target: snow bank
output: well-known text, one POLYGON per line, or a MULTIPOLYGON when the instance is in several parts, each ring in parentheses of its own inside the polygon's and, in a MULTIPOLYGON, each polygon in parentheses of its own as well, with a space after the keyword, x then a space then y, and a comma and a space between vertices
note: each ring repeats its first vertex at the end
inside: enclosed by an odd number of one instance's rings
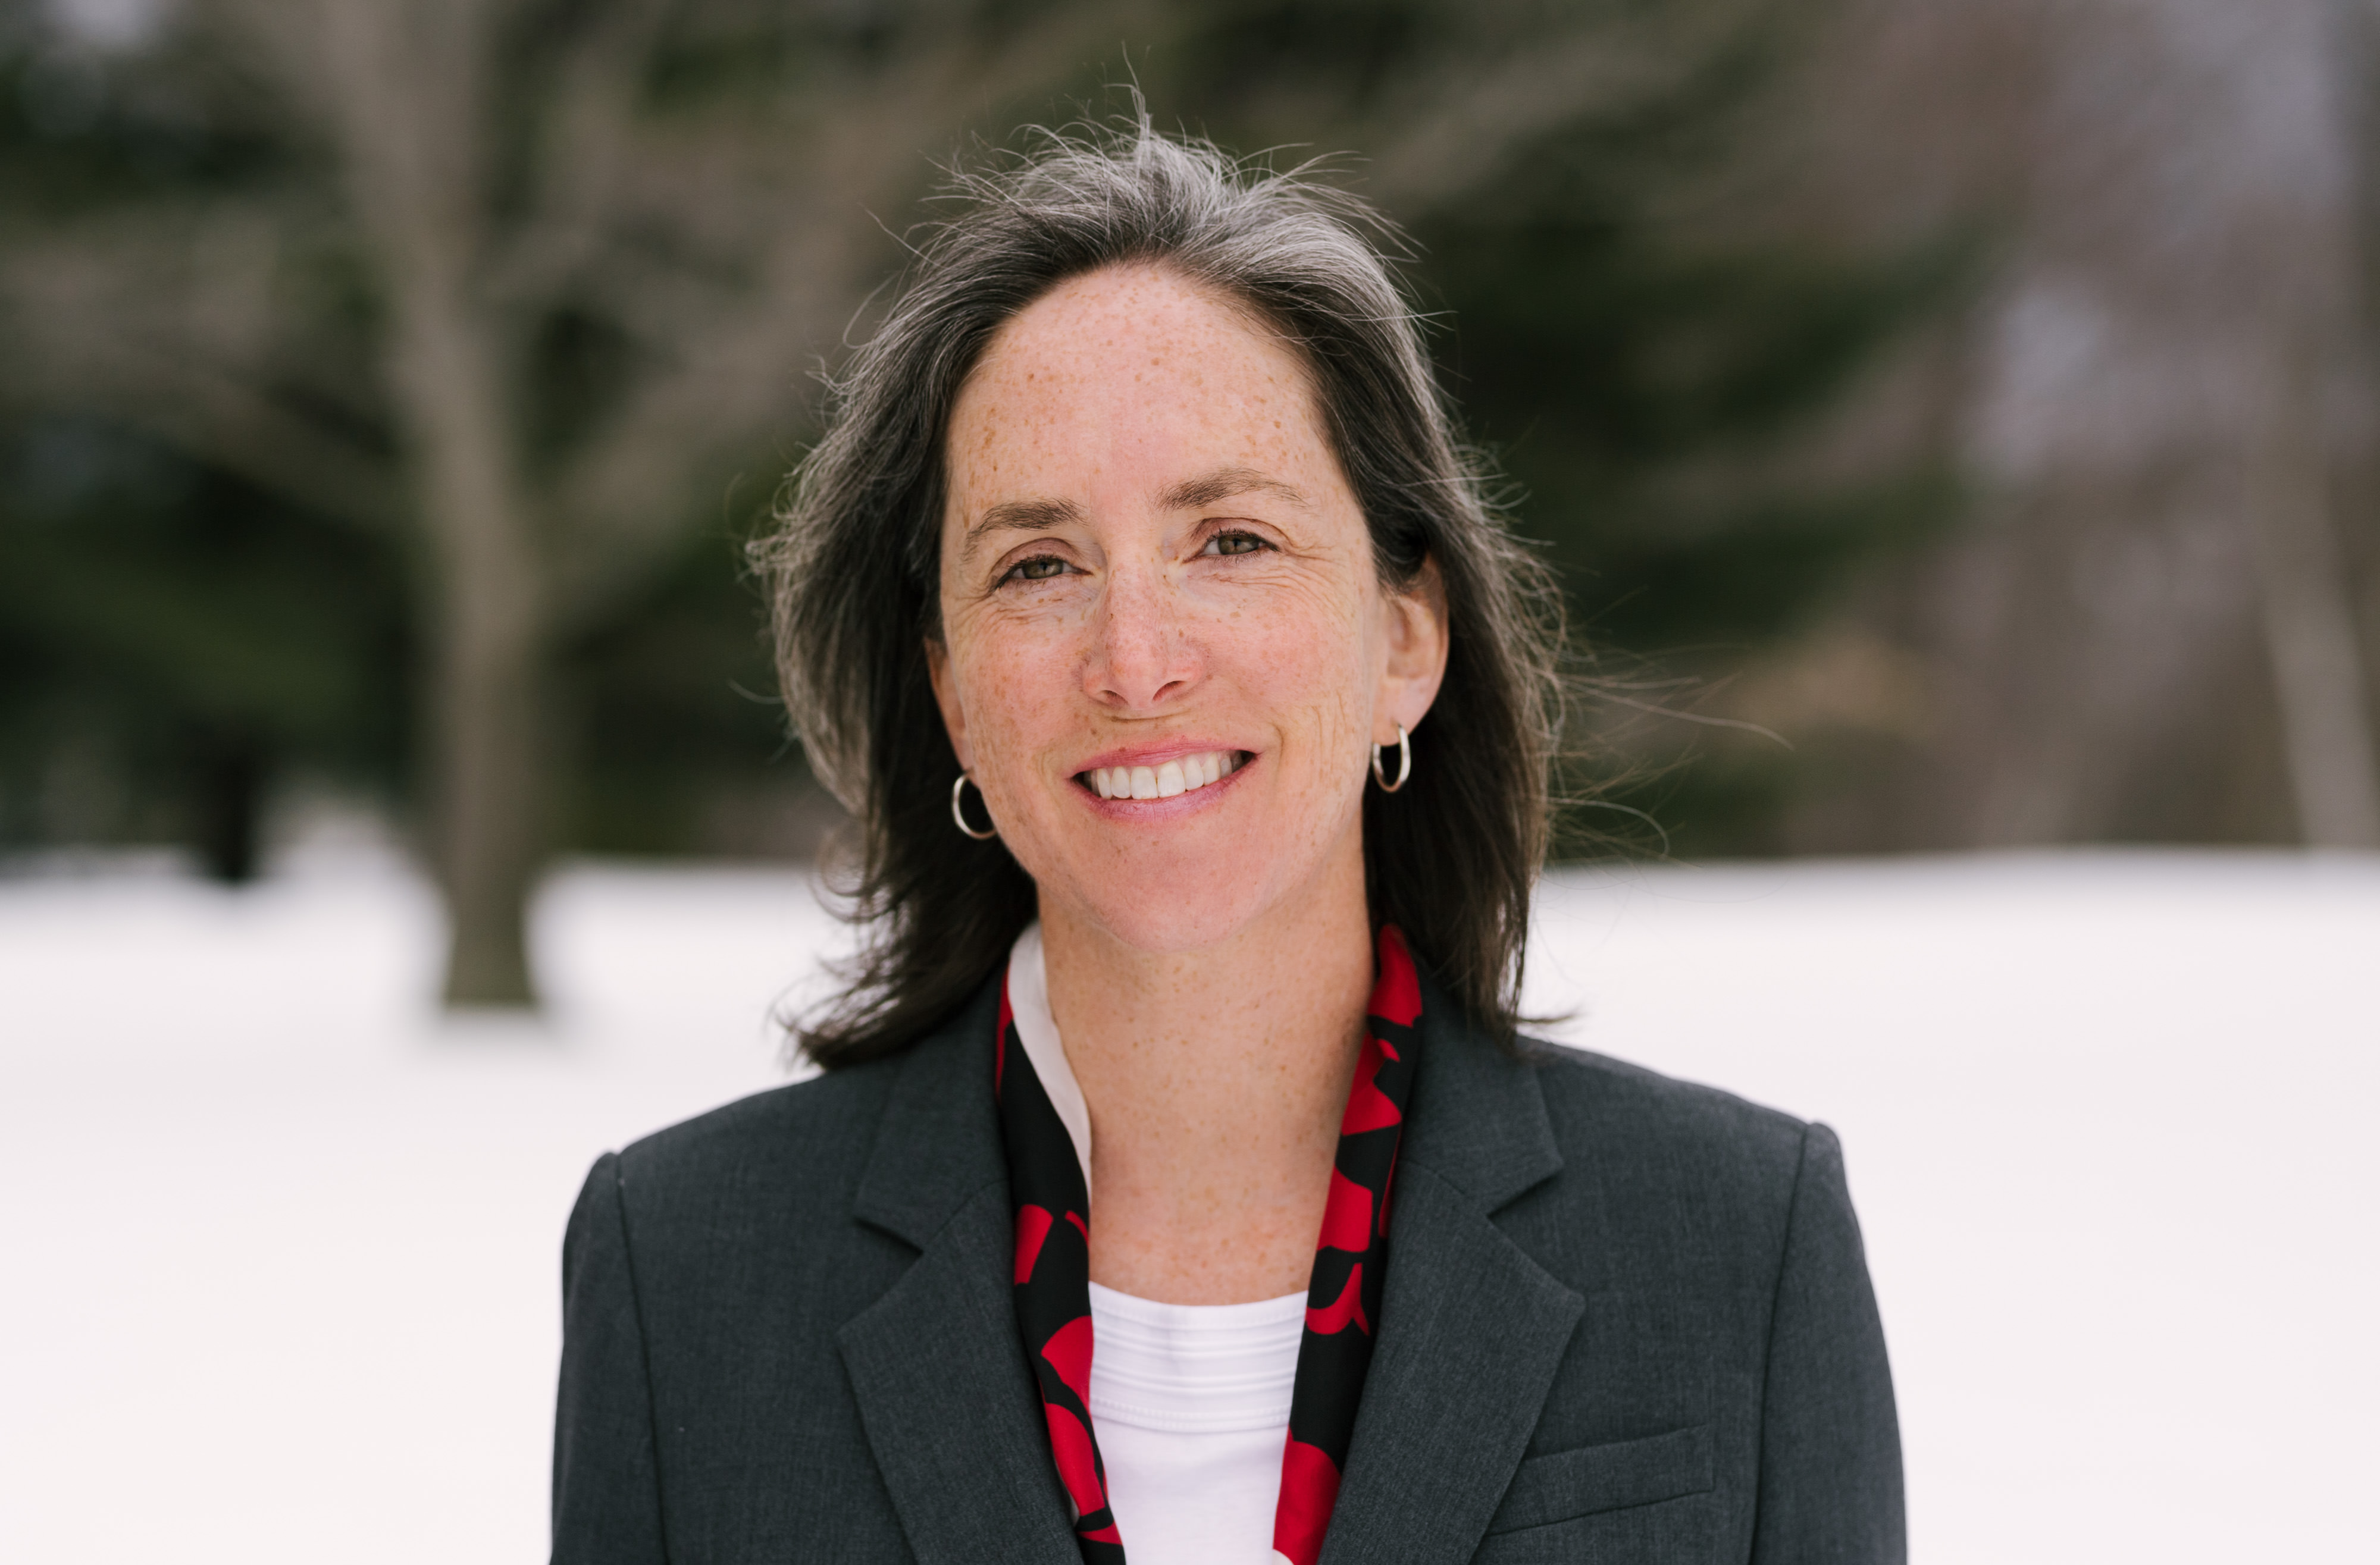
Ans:
MULTIPOLYGON (((770 1018, 835 937, 798 875, 585 867, 558 876, 540 908, 538 945, 555 1004, 545 1025, 441 1023, 433 1011, 436 909, 404 872, 350 856, 232 893, 152 872, 0 882, 0 1555, 22 1561, 516 1561, 542 1556, 561 1225, 588 1162, 602 1148, 783 1077, 770 1018)), ((1557 1036, 1828 1122, 1843 1134, 1900 1386, 1916 1556, 1925 1561, 2338 1559, 2369 1553, 2362 1496, 2380 1456, 2366 1409, 2380 1401, 2375 1208, 2380 1166, 2380 862, 2258 855, 2095 855, 1561 875, 1547 889, 1529 990, 1540 1009, 1574 1011, 1557 1036)))

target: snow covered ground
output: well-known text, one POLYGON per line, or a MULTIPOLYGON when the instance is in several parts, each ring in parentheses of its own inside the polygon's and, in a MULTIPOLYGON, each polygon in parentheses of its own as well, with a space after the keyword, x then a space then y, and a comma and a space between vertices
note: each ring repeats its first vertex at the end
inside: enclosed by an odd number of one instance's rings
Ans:
MULTIPOLYGON (((441 1024, 431 1008, 437 915, 418 883, 384 862, 321 855, 244 892, 129 870, 0 881, 0 1555, 6 1561, 477 1562, 541 1558, 561 1227, 583 1171, 599 1150, 782 1077, 769 1019, 834 936, 798 875, 589 867, 558 876, 541 905, 537 937, 554 1006, 546 1026, 441 1024)), ((1833 1123, 1843 1134, 1900 1382, 1915 1554, 1924 1562, 2371 1560, 2380 1449, 2380 861, 2248 855, 2094 855, 1569 873, 1547 888, 1530 989, 1539 1007, 1577 1009, 1561 1037, 1833 1123)))

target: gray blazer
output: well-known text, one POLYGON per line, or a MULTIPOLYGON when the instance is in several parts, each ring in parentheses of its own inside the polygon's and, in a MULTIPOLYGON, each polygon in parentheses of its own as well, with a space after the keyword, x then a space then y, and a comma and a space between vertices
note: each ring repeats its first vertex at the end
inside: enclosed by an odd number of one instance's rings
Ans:
MULTIPOLYGON (((1900 1562, 1905 1554, 1898 1432, 1885 1348, 1835 1136, 1826 1129, 1600 1057, 1556 1050, 1520 1063, 1466 1027, 1442 992, 1427 988, 1424 1038, 1396 1182, 1379 1332, 1324 1562, 1900 1562)), ((553 1559, 564 1565, 819 1561, 1072 1565, 1078 1559, 1011 1308, 1011 1216, 990 1083, 996 983, 948 1025, 898 1057, 755 1096, 601 1158, 585 1183, 565 1242, 565 1328, 555 1447, 553 1559)))

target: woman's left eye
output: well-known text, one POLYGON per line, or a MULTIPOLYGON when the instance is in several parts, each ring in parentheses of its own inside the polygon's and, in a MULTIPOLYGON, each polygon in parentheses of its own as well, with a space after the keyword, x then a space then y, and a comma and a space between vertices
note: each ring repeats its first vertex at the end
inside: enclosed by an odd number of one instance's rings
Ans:
POLYGON ((1209 540, 1203 552, 1218 555, 1235 555, 1252 553, 1268 547, 1264 540, 1251 533, 1234 531, 1222 533, 1209 540))
POLYGON ((1007 574, 1008 577, 1031 581, 1040 581, 1051 579, 1062 574, 1066 567, 1064 560, 1055 556, 1038 556, 1023 561, 1013 566, 1007 574))

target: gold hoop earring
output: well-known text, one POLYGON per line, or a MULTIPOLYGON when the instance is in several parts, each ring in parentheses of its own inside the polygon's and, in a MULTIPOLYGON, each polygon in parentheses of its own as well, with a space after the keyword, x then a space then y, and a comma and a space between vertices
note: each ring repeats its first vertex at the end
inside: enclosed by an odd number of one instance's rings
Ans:
POLYGON ((1382 746, 1377 744, 1372 746, 1371 767, 1374 777, 1384 793, 1393 794, 1404 785, 1410 775, 1412 755, 1408 732, 1403 725, 1398 724, 1398 742, 1400 763, 1396 780, 1392 782, 1387 778, 1382 764, 1382 746))
POLYGON ((970 827, 965 819, 962 805, 962 791, 972 778, 963 770, 954 782, 951 795, 951 807, 953 817, 959 830, 968 837, 979 841, 991 839, 998 835, 996 824, 989 829, 979 831, 970 827))

